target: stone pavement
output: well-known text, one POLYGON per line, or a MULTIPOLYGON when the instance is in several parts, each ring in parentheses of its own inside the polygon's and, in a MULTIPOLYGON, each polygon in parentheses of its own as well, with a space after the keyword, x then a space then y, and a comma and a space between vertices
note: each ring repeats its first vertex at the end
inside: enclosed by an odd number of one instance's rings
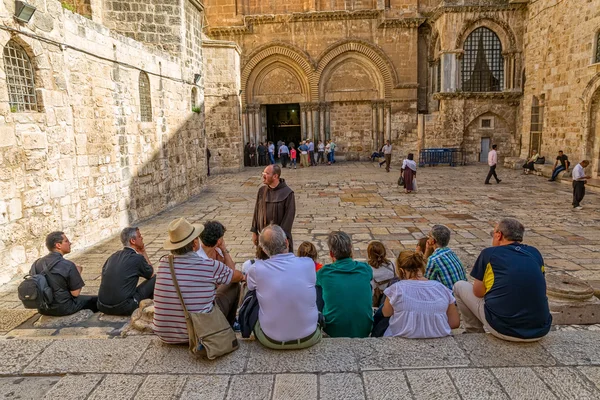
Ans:
POLYGON ((416 340, 397 338, 365 339, 325 339, 313 348, 296 351, 271 351, 252 341, 243 341, 236 352, 214 361, 195 359, 184 347, 168 346, 151 337, 120 339, 30 339, 0 340, 0 397, 14 399, 204 399, 286 400, 419 399, 528 399, 600 399, 600 343, 597 332, 583 331, 556 331, 538 343, 520 344, 504 342, 485 334, 468 334, 438 339, 416 340))

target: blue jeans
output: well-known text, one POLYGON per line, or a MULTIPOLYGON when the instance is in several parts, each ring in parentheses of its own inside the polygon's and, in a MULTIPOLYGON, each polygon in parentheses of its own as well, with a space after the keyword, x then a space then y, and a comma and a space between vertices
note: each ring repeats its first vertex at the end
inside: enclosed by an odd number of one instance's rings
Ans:
POLYGON ((331 162, 334 163, 335 163, 334 151, 332 150, 330 153, 331 158, 331 162))
POLYGON ((270 163, 273 164, 275 164, 274 155, 274 153, 269 152, 270 163))
POLYGON ((551 180, 555 180, 558 176, 559 173, 566 170, 566 168, 561 165, 558 165, 553 171, 552 175, 551 180))

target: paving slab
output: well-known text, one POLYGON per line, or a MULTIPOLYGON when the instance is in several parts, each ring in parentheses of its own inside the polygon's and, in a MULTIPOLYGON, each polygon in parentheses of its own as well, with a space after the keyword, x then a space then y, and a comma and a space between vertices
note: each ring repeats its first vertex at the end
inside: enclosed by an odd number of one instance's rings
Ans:
POLYGON ((274 375, 265 375, 258 374, 254 375, 239 375, 232 377, 226 400, 262 400, 271 398, 272 390, 274 379, 274 375))
POLYGON ((318 400, 318 379, 316 374, 280 374, 275 377, 273 400, 318 400))
POLYGON ((589 367, 586 366, 582 367, 577 367, 577 370, 581 372, 589 381, 595 385, 597 389, 600 389, 600 367, 589 367))
POLYGON ((419 370, 412 370, 406 371, 406 375, 415 399, 432 400, 460 400, 460 397, 451 379, 446 370, 440 369, 421 369, 419 370))
POLYGON ((279 373, 302 372, 326 372, 357 371, 357 362, 354 353, 350 350, 356 342, 347 339, 325 338, 320 343, 307 349, 299 350, 276 351, 268 349, 256 342, 247 342, 250 348, 249 361, 245 371, 252 373, 279 373))
POLYGON ((56 340, 25 369, 25 373, 43 373, 47 374, 58 373, 131 373, 135 365, 149 344, 151 340, 146 338, 138 338, 134 339, 112 339, 108 340, 96 339, 84 339, 56 340))
POLYGON ((0 332, 7 332, 12 330, 16 328, 25 322, 38 312, 35 310, 23 309, 11 309, 7 310, 0 310, 0 332))
POLYGON ((363 373, 363 377, 367 400, 411 400, 412 396, 403 371, 368 371, 363 373))
POLYGON ((523 367, 515 368, 495 368, 491 370, 511 399, 544 400, 553 400, 557 398, 548 387, 535 373, 531 368, 523 367))
POLYGON ((231 377, 227 375, 208 375, 204 376, 189 376, 180 397, 181 400, 222 400, 225 398, 231 377))
POLYGON ((10 340, 0 340, 0 374, 15 374, 21 371, 49 346, 53 342, 46 340, 27 340, 14 339, 10 340))
POLYGON ((320 394, 320 399, 327 400, 363 400, 366 398, 361 376, 356 373, 327 373, 320 376, 319 388, 320 394))
POLYGON ((560 363, 566 365, 600 365, 600 342, 598 332, 588 331, 556 331, 551 333, 541 341, 542 346, 560 363))
POLYGON ((100 381, 103 377, 102 375, 94 374, 88 374, 86 375, 68 375, 62 378, 52 389, 47 392, 43 398, 45 400, 52 400, 60 398, 62 400, 80 400, 87 399, 88 395, 100 381))
POLYGON ((138 375, 110 374, 112 375, 106 375, 99 385, 93 391, 88 398, 88 400, 102 400, 125 399, 131 399, 139 389, 145 378, 144 376, 138 375))
POLYGON ((178 399, 185 384, 186 380, 186 376, 168 375, 149 375, 145 380, 135 396, 134 400, 160 399, 163 400, 178 399))
POLYGON ((472 368, 460 369, 448 369, 448 372, 454 383, 460 395, 463 400, 478 400, 482 399, 491 400, 508 400, 509 398, 490 370, 472 368))
POLYGON ((474 366, 484 367, 505 366, 534 366, 538 365, 545 366, 550 366, 555 365, 555 361, 552 357, 539 342, 531 343, 516 343, 504 341, 496 338, 490 334, 464 334, 453 337, 464 350, 466 355, 471 361, 474 366))
POLYGON ((586 380, 582 374, 575 368, 571 367, 558 367, 546 368, 538 367, 533 369, 537 374, 551 389, 555 393, 559 399, 570 400, 587 400, 600 399, 600 392, 596 387, 586 380))
POLYGON ((67 316, 58 317, 42 315, 35 323, 34 321, 34 327, 43 329, 54 328, 54 329, 59 328, 68 327, 77 324, 81 323, 91 318, 95 314, 90 310, 85 309, 77 312, 77 313, 67 316))
POLYGON ((8 377, 0 378, 0 399, 41 399, 61 378, 57 376, 55 377, 8 377))
POLYGON ((359 365, 361 370, 396 369, 426 367, 454 367, 467 366, 471 363, 453 337, 417 340, 400 338, 385 338, 357 341, 354 347, 360 354, 359 365))
POLYGON ((247 343, 241 341, 239 349, 229 354, 214 360, 209 360, 194 356, 189 351, 187 345, 180 346, 163 344, 158 339, 152 338, 148 347, 137 363, 135 373, 181 374, 233 374, 242 372, 246 363, 249 347, 247 343))

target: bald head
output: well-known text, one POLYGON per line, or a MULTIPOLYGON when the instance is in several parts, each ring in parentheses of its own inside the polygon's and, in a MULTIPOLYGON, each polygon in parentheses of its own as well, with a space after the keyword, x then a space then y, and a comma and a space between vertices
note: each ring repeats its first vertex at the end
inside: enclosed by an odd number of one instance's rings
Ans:
POLYGON ((261 231, 259 239, 259 245, 267 255, 272 256, 279 254, 283 254, 288 252, 288 243, 287 236, 281 227, 277 225, 271 224, 266 227, 261 231))

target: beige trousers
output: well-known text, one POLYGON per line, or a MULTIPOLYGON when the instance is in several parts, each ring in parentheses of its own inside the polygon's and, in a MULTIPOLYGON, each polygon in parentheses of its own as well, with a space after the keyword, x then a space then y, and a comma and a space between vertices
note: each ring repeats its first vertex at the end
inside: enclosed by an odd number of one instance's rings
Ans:
POLYGON ((466 281, 457 281, 453 288, 454 294, 462 319, 464 328, 467 333, 482 333, 487 332, 500 339, 515 342, 532 342, 540 340, 542 338, 524 339, 504 335, 494 330, 486 321, 484 308, 485 300, 474 295, 473 290, 473 284, 466 281))

